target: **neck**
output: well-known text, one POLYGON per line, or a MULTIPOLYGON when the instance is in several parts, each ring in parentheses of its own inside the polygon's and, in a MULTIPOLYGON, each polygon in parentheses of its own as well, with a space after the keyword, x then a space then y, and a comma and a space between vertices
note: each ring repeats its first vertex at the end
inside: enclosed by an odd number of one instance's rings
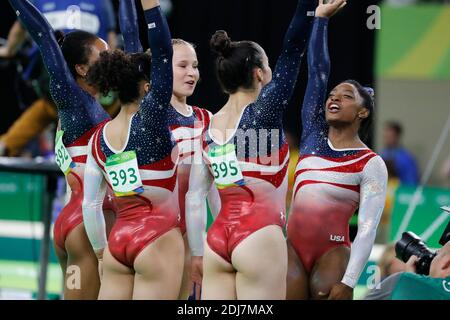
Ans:
POLYGON ((247 91, 239 91, 235 93, 230 95, 228 100, 224 107, 224 109, 226 109, 234 111, 238 113, 241 113, 244 108, 251 103, 253 103, 257 98, 259 94, 259 90, 249 90, 247 91))
POLYGON ((174 94, 173 93, 171 100, 171 104, 179 113, 184 114, 188 114, 190 109, 189 110, 189 106, 187 104, 187 97, 185 96, 178 96, 174 94))
POLYGON ((119 113, 116 117, 115 120, 120 121, 129 122, 129 121, 134 114, 139 110, 139 104, 136 102, 132 102, 134 103, 130 103, 122 105, 119 113))
POLYGON ((84 78, 78 77, 76 81, 79 86, 84 90, 90 94, 95 97, 98 93, 92 86, 88 85, 84 78))
POLYGON ((334 147, 341 149, 346 148, 351 148, 364 147, 364 143, 360 139, 358 133, 358 127, 353 125, 348 126, 338 127, 330 126, 329 130, 328 137, 334 147))

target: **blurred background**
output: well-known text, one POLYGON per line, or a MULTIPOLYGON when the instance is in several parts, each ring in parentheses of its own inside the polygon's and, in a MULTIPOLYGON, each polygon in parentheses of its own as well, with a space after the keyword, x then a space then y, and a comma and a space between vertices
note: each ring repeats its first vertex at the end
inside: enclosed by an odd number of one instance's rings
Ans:
MULTIPOLYGON (((372 253, 369 265, 387 261, 394 264, 393 252, 389 244, 398 239, 402 231, 411 230, 418 234, 432 247, 439 247, 437 241, 449 217, 439 208, 450 203, 450 139, 448 135, 450 120, 450 1, 414 0, 350 0, 345 9, 330 21, 329 47, 332 64, 329 88, 346 79, 354 79, 375 89, 376 105, 375 113, 376 121, 366 143, 384 158, 389 170, 389 188, 385 211, 378 230, 377 243, 372 253)), ((206 108, 215 113, 228 98, 222 93, 214 75, 213 58, 208 46, 210 37, 216 30, 223 29, 235 40, 254 40, 266 50, 273 68, 280 50, 284 35, 298 0, 160 0, 168 17, 173 37, 195 43, 200 64, 201 80, 189 103, 206 108)), ((13 52, 5 53, 11 28, 15 21, 15 15, 7 1, 0 1, 0 155, 7 157, 23 157, 35 159, 52 159, 56 112, 46 104, 45 76, 33 53, 33 44, 28 40, 13 52)), ((46 199, 48 183, 44 174, 13 173, 1 168, 0 173, 0 298, 36 298, 39 254, 43 231, 42 218, 51 211, 53 221, 64 204, 65 184, 56 181, 56 198, 46 199)), ((295 93, 285 115, 285 129, 290 139, 292 157, 291 176, 295 165, 300 134, 300 111, 306 84, 307 67, 304 61, 295 93)), ((62 277, 53 252, 51 251, 47 286, 49 298, 60 298, 62 277)), ((120 47, 121 39, 117 21, 118 0, 109 0, 112 6, 112 19, 106 40, 120 47)), ((364 272, 355 296, 361 297, 366 289, 365 283, 370 274, 364 272)), ((106 107, 118 109, 113 97, 103 97, 102 104, 106 107)), ((146 47, 146 28, 140 11, 141 40, 146 47)), ((352 235, 356 232, 357 212, 351 226, 352 235)))

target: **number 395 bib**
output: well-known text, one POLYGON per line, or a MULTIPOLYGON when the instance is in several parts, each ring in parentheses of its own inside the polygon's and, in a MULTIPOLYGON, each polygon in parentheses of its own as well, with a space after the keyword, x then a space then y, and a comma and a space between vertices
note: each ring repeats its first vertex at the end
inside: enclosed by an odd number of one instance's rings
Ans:
POLYGON ((115 154, 107 158, 105 165, 105 170, 108 176, 109 181, 116 196, 120 197, 138 194, 143 192, 142 182, 139 173, 137 159, 135 151, 129 151, 118 154, 115 154))
POLYGON ((211 148, 208 153, 216 185, 218 189, 223 189, 232 186, 237 186, 244 185, 244 181, 242 172, 239 166, 235 151, 235 144, 227 144, 222 146, 216 146, 211 148))

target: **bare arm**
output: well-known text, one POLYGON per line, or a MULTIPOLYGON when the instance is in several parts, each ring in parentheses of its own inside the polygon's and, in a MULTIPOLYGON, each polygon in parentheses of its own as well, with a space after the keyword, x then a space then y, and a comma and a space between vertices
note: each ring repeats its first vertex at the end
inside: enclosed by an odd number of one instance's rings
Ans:
POLYGON ((9 32, 7 41, 6 45, 0 48, 0 57, 5 58, 9 58, 14 56, 18 51, 27 37, 27 33, 19 21, 16 21, 11 28, 9 32))
POLYGON ((156 7, 160 5, 160 4, 159 0, 141 0, 141 3, 144 10, 148 10, 156 7))
POLYGON ((107 37, 107 42, 111 50, 113 50, 117 48, 117 34, 113 31, 109 31, 107 37))

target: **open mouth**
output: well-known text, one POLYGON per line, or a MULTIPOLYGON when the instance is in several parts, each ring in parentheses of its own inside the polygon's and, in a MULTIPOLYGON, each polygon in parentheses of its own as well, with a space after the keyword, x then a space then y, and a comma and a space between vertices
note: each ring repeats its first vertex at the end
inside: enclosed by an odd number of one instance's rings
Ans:
POLYGON ((330 113, 335 113, 339 112, 341 108, 338 104, 334 103, 330 103, 332 104, 328 105, 328 108, 327 108, 330 113))
POLYGON ((193 80, 192 81, 188 81, 185 83, 191 86, 194 86, 195 85, 195 81, 193 80))

